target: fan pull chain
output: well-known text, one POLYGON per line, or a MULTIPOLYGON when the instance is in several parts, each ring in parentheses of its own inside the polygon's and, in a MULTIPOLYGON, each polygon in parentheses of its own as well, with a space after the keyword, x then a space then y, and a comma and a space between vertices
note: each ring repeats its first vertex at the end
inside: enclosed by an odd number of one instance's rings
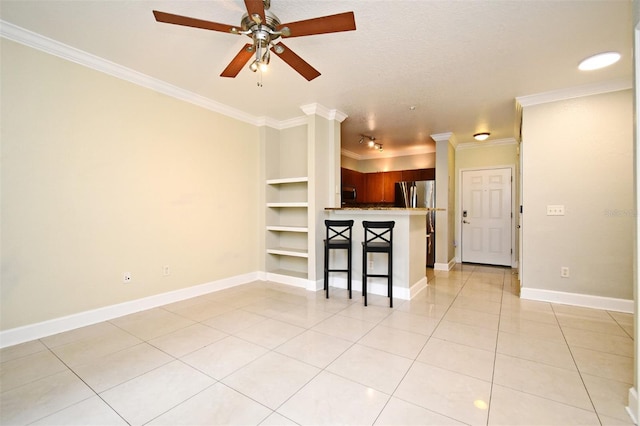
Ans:
POLYGON ((262 76, 262 71, 260 70, 258 70, 258 77, 257 86, 259 87, 263 87, 262 76))

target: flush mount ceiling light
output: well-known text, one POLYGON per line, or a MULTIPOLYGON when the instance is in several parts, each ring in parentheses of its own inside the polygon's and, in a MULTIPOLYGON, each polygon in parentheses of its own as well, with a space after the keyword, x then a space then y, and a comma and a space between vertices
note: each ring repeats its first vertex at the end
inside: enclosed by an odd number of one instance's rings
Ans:
POLYGON ((600 69, 611 65, 617 62, 622 56, 617 52, 603 52, 605 53, 600 53, 585 59, 581 61, 578 67, 580 70, 585 71, 600 69))
POLYGON ((484 132, 480 133, 477 133, 473 135, 474 138, 479 141, 483 141, 487 139, 490 135, 490 133, 488 132, 484 132))
POLYGON ((252 39, 252 43, 246 43, 222 73, 222 77, 234 78, 251 58, 254 58, 249 67, 252 71, 265 70, 270 60, 270 50, 309 81, 319 76, 319 72, 290 49, 279 41, 281 37, 286 38, 323 34, 356 30, 354 12, 347 12, 288 23, 283 25, 275 14, 269 11, 271 0, 244 0, 247 12, 243 16, 239 27, 154 10, 153 13, 157 22, 166 23, 240 35, 246 35, 252 39))

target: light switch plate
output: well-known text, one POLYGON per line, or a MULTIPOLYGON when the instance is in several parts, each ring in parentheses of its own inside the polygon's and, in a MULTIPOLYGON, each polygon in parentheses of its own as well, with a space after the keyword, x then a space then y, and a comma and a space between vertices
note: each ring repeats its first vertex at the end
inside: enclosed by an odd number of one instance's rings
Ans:
POLYGON ((565 214, 565 209, 564 205, 547 205, 547 215, 550 216, 564 216, 565 214))

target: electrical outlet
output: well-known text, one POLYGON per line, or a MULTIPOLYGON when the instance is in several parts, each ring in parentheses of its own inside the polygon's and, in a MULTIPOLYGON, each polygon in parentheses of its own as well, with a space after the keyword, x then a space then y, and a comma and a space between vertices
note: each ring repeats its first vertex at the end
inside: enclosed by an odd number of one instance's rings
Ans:
POLYGON ((570 272, 569 267, 561 267, 561 269, 560 276, 563 278, 569 278, 570 274, 570 272))
POLYGON ((132 279, 132 276, 130 272, 126 272, 124 273, 123 274, 123 283, 130 283, 132 279))
POLYGON ((163 268, 163 276, 169 276, 170 274, 170 267, 167 265, 166 264, 163 268))
POLYGON ((547 216, 564 216, 565 214, 565 209, 564 205, 547 205, 547 216))

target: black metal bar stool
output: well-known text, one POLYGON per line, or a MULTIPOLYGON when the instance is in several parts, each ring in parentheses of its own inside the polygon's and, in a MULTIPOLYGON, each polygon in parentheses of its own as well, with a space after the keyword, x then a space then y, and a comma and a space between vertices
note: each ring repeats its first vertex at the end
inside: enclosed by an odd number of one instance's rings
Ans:
POLYGON ((329 298, 329 272, 347 272, 347 284, 350 300, 352 297, 352 274, 351 270, 352 258, 352 228, 355 220, 325 220, 326 232, 326 238, 324 241, 324 289, 326 292, 326 298, 329 298), (329 251, 333 249, 347 250, 347 269, 331 269, 329 265, 329 251))
POLYGON ((392 258, 393 252, 393 229, 395 225, 395 221, 363 221, 364 233, 364 239, 362 243, 363 252, 362 261, 362 274, 364 305, 367 306, 367 278, 374 277, 387 278, 388 288, 388 296, 390 300, 390 307, 393 307, 393 299, 392 294, 393 278, 392 258), (387 274, 369 274, 367 270, 367 257, 368 253, 387 253, 388 257, 388 261, 387 274))

